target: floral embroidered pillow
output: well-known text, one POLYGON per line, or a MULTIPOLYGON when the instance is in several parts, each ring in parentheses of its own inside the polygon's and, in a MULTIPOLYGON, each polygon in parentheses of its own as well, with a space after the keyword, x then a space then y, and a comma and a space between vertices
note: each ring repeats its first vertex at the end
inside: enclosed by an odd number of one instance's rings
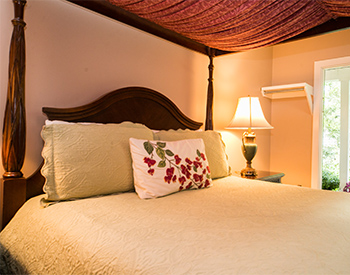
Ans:
POLYGON ((154 198, 167 195, 176 192, 189 189, 199 189, 211 186, 211 181, 210 170, 206 156, 204 143, 202 139, 191 139, 175 141, 163 141, 143 140, 130 138, 130 146, 133 163, 133 172, 135 189, 139 197, 143 199, 150 198, 154 198))

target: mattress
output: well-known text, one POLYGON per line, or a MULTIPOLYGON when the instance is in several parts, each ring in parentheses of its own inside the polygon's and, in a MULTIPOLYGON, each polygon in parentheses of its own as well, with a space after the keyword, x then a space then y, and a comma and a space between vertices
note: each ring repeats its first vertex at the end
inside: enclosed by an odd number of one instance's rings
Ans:
POLYGON ((346 193, 316 190, 306 188, 238 178, 233 176, 213 181, 213 186, 206 189, 184 191, 156 199, 142 200, 134 192, 57 203, 45 208, 40 207, 41 196, 33 198, 24 205, 0 235, 2 259, 1 269, 19 273, 42 274, 237 274, 348 274, 350 270, 349 252, 350 248, 350 194, 346 193))

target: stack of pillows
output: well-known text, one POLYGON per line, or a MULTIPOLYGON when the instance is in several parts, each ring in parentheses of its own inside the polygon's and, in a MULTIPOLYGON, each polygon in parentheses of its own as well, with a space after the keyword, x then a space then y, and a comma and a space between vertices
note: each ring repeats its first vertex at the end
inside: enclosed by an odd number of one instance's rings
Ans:
POLYGON ((230 172, 224 144, 219 133, 214 131, 171 130, 165 131, 153 131, 144 125, 127 122, 115 124, 73 123, 47 121, 42 131, 42 137, 45 143, 42 153, 44 164, 42 168, 42 174, 46 179, 44 189, 46 202, 68 200, 131 191, 135 190, 140 198, 145 199, 160 197, 182 190, 207 188, 212 185, 212 179, 228 176, 230 172))

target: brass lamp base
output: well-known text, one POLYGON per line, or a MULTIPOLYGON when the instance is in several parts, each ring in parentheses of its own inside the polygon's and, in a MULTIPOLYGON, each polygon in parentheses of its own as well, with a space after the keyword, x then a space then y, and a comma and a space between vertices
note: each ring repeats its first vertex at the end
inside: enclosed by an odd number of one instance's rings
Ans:
POLYGON ((257 174, 258 175, 255 169, 251 167, 248 167, 247 165, 247 167, 241 170, 241 177, 246 178, 254 179, 257 178, 257 174))
POLYGON ((256 145, 255 140, 256 137, 255 133, 248 129, 248 132, 245 132, 242 137, 242 151, 245 158, 247 162, 246 161, 247 166, 241 172, 241 177, 248 178, 253 178, 253 179, 257 177, 257 173, 255 169, 252 166, 252 160, 255 156, 257 151, 257 143, 256 145))

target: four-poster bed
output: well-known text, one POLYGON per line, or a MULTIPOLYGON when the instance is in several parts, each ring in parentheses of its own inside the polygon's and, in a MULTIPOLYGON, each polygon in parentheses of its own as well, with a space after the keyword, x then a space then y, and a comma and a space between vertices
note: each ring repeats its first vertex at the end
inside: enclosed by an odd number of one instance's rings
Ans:
MULTIPOLYGON (((190 25, 189 18, 172 19, 165 23, 166 29, 153 22, 162 23, 159 16, 166 1, 155 1, 149 6, 154 8, 156 16, 136 12, 142 10, 137 3, 128 4, 123 1, 87 1, 73 0, 69 1, 111 17, 207 55, 209 59, 208 92, 205 131, 197 132, 202 124, 187 117, 167 98, 154 90, 140 87, 128 87, 114 91, 87 105, 68 109, 42 108, 49 121, 59 120, 73 124, 55 123, 44 126, 43 135, 45 142, 43 153, 45 161, 31 177, 24 178, 21 171, 24 159, 25 143, 25 108, 24 81, 25 71, 24 14, 25 0, 13 0, 15 11, 14 28, 10 51, 8 96, 6 105, 3 134, 2 156, 5 172, 1 181, 0 200, 1 228, 8 223, 21 206, 25 204, 1 235, 0 252, 4 253, 0 261, 0 268, 6 268, 12 272, 45 273, 134 273, 157 274, 164 273, 181 274, 201 273, 213 274, 272 272, 328 272, 343 273, 350 268, 345 255, 350 242, 347 237, 350 226, 349 195, 244 180, 229 176, 230 173, 221 139, 213 130, 213 58, 219 55, 247 49, 245 43, 239 46, 232 45, 218 32, 220 38, 211 43, 205 39, 208 35, 205 30, 202 38, 185 31, 186 36, 168 28, 175 20, 190 25), (162 148, 174 141, 191 139, 204 141, 206 156, 197 153, 197 162, 208 160, 210 168, 201 170, 214 183, 204 185, 213 187, 197 191, 180 192, 148 203, 138 198, 132 187, 121 194, 118 188, 111 191, 97 191, 84 196, 76 195, 67 199, 50 199, 49 186, 44 187, 47 197, 42 196, 44 183, 51 177, 58 186, 60 176, 56 170, 64 161, 44 152, 55 139, 55 131, 62 128, 83 130, 98 128, 97 133, 104 131, 103 125, 128 131, 132 128, 142 129, 144 140, 156 140, 157 155, 162 157, 158 168, 164 168, 167 153, 170 158, 175 154, 162 148), (133 229, 139 224, 144 233, 121 227, 118 221, 132 219, 138 212, 133 229), (44 252, 29 253, 18 251, 18 247, 47 246, 44 252), (125 212, 125 217, 104 212, 94 214, 92 209, 104 209, 109 212, 120 207, 125 212), (74 234, 91 226, 94 231, 83 237, 74 234), (67 227, 67 231, 57 232, 50 240, 49 231, 61 227, 67 227), (84 255, 68 261, 71 252, 84 255), (114 236, 118 231, 123 238, 107 239, 109 235, 114 236), (42 233, 45 240, 37 238, 37 244, 30 243, 42 233), (340 255, 337 259, 324 263, 335 254, 340 255), (22 241, 20 227, 28 236, 22 241), (81 222, 81 228, 74 223, 75 218, 81 222), (183 227, 179 226, 183 217, 185 222, 183 227), (197 236, 205 228, 211 229, 197 236), (125 245, 125 250, 114 250, 125 245), (49 139, 46 130, 52 132, 49 139), (67 212, 72 212, 79 216, 72 216, 67 212), (168 250, 174 246, 180 250, 168 250), (156 237, 150 230, 161 235, 156 237), (124 121, 136 123, 131 126, 124 121), (87 263, 91 258, 97 262, 87 263), (150 220, 150 225, 145 218, 145 214, 150 220), (111 218, 110 226, 105 223, 111 218), (150 226, 156 223, 160 228, 150 226), (160 209, 168 209, 162 214, 160 209), (179 230, 173 232, 174 225, 179 230), (188 261, 184 266, 181 260, 188 261), (163 247, 156 244, 164 242, 163 247), (178 215, 185 212, 188 216, 178 215), (333 219, 329 227, 329 219, 333 219), (101 246, 105 251, 99 251, 101 246)), ((308 25, 275 38, 269 37, 263 42, 258 39, 250 47, 274 44, 297 36, 301 37, 350 26, 350 4, 345 1, 322 1, 321 9, 316 2, 310 6, 292 0, 293 5, 287 5, 289 10, 300 11, 304 9, 311 15, 318 15, 318 21, 304 20, 308 25)), ((152 150, 145 146, 150 158, 144 158, 144 164, 148 165, 148 175, 154 176, 152 150)), ((221 1, 212 1, 216 4, 211 6, 208 1, 185 1, 181 3, 202 3, 204 10, 216 9, 221 1)), ((263 1, 245 1, 251 4, 252 11, 259 7, 262 14, 266 11, 263 1)), ((175 8, 168 14, 177 16, 174 2, 168 1, 169 8, 175 8)), ((167 182, 178 182, 183 189, 182 179, 174 177, 167 182)), ((268 25, 259 31, 262 36, 267 34, 266 30, 273 27, 268 25)), ((284 12, 285 20, 290 19, 291 14, 284 12)), ((248 37, 257 38, 257 34, 249 33, 248 37)), ((276 1, 282 9, 284 1, 276 1)), ((69 152, 71 148, 62 148, 63 152, 69 152)), ((61 197, 58 188, 55 195, 61 197)))

